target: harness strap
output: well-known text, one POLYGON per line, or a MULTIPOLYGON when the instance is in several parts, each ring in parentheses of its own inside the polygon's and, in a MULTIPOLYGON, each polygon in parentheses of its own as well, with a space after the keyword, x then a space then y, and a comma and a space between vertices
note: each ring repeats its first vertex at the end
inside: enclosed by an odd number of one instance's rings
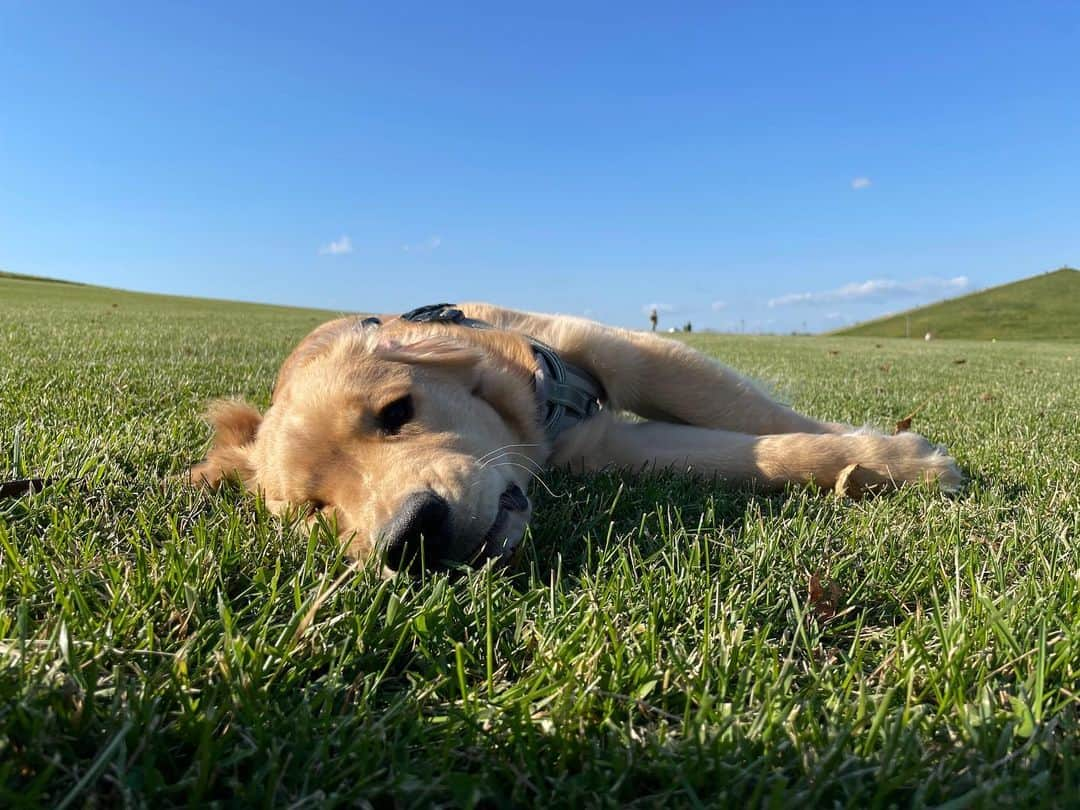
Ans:
POLYGON ((562 432, 595 414, 600 409, 604 394, 599 384, 589 373, 567 363, 550 347, 531 337, 534 354, 539 362, 535 383, 538 398, 546 411, 543 420, 546 435, 551 441, 562 432))
POLYGON ((452 304, 445 303, 422 306, 412 310, 400 316, 402 320, 418 323, 451 323, 471 328, 486 329, 492 328, 490 324, 479 320, 467 318, 461 310, 452 304))
MULTIPOLYGON (((553 440, 562 432, 592 416, 601 409, 605 396, 602 385, 587 371, 564 361, 553 348, 531 336, 526 336, 539 363, 534 383, 541 411, 541 418, 547 439, 553 440)), ((476 329, 491 329, 491 324, 466 317, 461 310, 448 302, 420 307, 402 315, 401 319, 417 323, 450 323, 476 329)))

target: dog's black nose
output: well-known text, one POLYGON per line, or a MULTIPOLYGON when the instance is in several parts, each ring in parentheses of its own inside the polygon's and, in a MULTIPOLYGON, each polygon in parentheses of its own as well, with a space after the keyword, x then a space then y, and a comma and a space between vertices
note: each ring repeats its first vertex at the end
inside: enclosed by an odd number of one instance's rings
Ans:
POLYGON ((425 566, 431 568, 441 559, 443 550, 450 540, 450 510, 446 501, 433 491, 426 490, 414 493, 407 498, 396 515, 383 532, 383 548, 385 565, 396 571, 406 569, 417 573, 425 566))

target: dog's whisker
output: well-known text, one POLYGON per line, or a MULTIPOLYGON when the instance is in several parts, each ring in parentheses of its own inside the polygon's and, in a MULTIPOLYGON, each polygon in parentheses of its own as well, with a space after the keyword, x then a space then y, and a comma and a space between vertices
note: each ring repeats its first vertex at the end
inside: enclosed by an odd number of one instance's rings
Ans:
POLYGON ((501 452, 514 448, 520 448, 539 447, 540 445, 536 443, 520 443, 518 444, 508 444, 495 448, 477 459, 478 462, 482 462, 487 459, 501 452))
POLYGON ((517 467, 523 470, 537 481, 542 488, 553 498, 558 497, 551 489, 541 476, 532 470, 519 463, 510 461, 506 461, 489 465, 494 467, 505 466, 510 466, 517 467))
POLYGON ((530 475, 543 483, 546 489, 547 486, 543 479, 542 475, 544 468, 529 457, 523 454, 511 452, 507 452, 485 462, 479 469, 485 469, 489 466, 500 466, 503 464, 512 464, 528 471, 530 475), (531 469, 526 467, 519 462, 514 461, 510 461, 510 456, 517 456, 528 462, 532 465, 531 469))
POLYGON ((522 453, 507 451, 493 458, 487 460, 480 465, 480 469, 484 469, 492 463, 511 456, 516 456, 528 462, 539 473, 543 473, 544 467, 527 455, 522 453))
POLYGON ((555 497, 555 495, 551 488, 539 473, 524 466, 524 464, 520 464, 515 461, 506 460, 493 464, 490 467, 515 467, 519 470, 523 470, 546 490, 550 496, 555 497))
MULTIPOLYGON (((478 466, 478 471, 483 470, 490 466, 501 466, 504 459, 508 459, 511 456, 517 456, 533 465, 534 469, 530 470, 517 462, 505 462, 525 469, 530 475, 543 483, 541 474, 545 469, 529 456, 521 453, 506 451, 493 458, 489 458, 478 466)), ((475 479, 468 487, 469 490, 483 482, 482 479, 475 479)))
POLYGON ((481 464, 485 461, 505 451, 510 448, 516 445, 505 445, 495 448, 488 452, 477 458, 477 462, 481 464))

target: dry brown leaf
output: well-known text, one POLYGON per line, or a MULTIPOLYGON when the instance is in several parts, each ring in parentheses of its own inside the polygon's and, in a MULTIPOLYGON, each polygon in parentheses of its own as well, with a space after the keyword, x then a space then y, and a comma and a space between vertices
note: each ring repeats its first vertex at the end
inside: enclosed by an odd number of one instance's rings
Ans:
POLYGON ((828 350, 828 354, 831 356, 835 356, 839 355, 840 352, 837 350, 828 350))
POLYGON ((989 392, 984 392, 980 394, 979 399, 984 402, 988 402, 994 399, 993 395, 989 392))
POLYGON ((838 584, 834 582, 823 583, 817 572, 809 576, 808 587, 808 601, 811 611, 815 617, 821 621, 827 621, 835 616, 841 599, 841 592, 838 584))
POLYGON ((842 497, 848 496, 851 488, 851 476, 858 468, 859 464, 854 464, 846 467, 841 471, 837 478, 834 488, 835 493, 842 497))
POLYGON ((910 430, 913 418, 930 402, 929 398, 915 408, 907 415, 898 421, 895 428, 894 434, 896 434, 910 430))
POLYGON ((845 467, 839 474, 834 485, 834 491, 838 496, 858 500, 888 488, 892 482, 888 477, 856 463, 845 467))
POLYGON ((965 364, 968 361, 964 358, 959 358, 961 359, 955 359, 953 362, 954 364, 959 365, 965 364))
POLYGON ((891 369, 892 365, 890 363, 886 363, 884 364, 883 364, 879 367, 881 371, 885 372, 889 372, 891 369))

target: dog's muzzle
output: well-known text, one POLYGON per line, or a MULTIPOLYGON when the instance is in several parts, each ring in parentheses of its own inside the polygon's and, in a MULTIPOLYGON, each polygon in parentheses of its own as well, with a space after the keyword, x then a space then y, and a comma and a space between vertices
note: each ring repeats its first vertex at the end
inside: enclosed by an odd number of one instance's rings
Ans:
POLYGON ((384 564, 393 571, 407 571, 416 575, 424 570, 441 570, 455 563, 479 565, 490 559, 495 559, 499 565, 511 562, 519 547, 531 512, 529 499, 517 484, 511 483, 499 497, 497 513, 490 527, 472 551, 466 554, 464 559, 447 558, 447 550, 455 546, 451 510, 447 501, 433 490, 424 490, 413 493, 406 499, 393 519, 383 530, 379 545, 384 564))
POLYGON ((531 503, 525 494, 517 484, 511 483, 499 497, 499 510, 494 522, 485 536, 477 554, 476 562, 481 563, 488 559, 494 559, 498 564, 503 565, 511 563, 519 550, 531 512, 531 503))

